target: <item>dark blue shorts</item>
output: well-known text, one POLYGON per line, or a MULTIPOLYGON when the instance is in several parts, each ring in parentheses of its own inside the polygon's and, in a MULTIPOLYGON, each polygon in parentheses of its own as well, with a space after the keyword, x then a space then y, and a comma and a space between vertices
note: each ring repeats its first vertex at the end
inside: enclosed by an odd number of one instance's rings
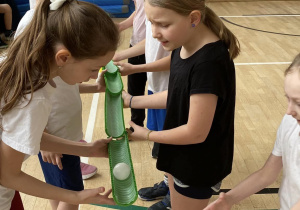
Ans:
MULTIPOLYGON (((183 183, 179 180, 177 178, 173 177, 174 181, 174 187, 176 191, 180 194, 190 198, 199 199, 210 199, 212 196, 214 189, 213 191, 212 187, 203 187, 200 188, 187 185, 183 183)), ((215 189, 214 187, 220 187, 221 182, 214 186, 213 187, 215 189)))
POLYGON ((60 170, 57 165, 54 165, 43 161, 40 152, 38 156, 39 157, 40 163, 44 174, 45 180, 47 183, 58 187, 70 190, 76 191, 80 191, 84 189, 81 171, 80 164, 80 157, 71 155, 67 155, 63 154, 63 158, 61 158, 62 165, 64 170, 60 170))
MULTIPOLYGON (((164 123, 165 121, 166 113, 166 109, 148 109, 147 118, 147 128, 150 130, 159 131, 163 130, 164 123)), ((148 90, 148 95, 152 95, 153 93, 153 92, 148 90)))

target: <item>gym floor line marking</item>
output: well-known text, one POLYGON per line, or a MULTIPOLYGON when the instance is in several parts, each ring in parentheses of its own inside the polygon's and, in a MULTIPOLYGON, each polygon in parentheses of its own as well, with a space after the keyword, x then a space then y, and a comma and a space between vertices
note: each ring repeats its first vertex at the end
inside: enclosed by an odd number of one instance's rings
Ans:
MULTIPOLYGON (((89 116, 84 139, 86 141, 89 143, 92 142, 93 132, 97 114, 97 110, 99 98, 99 93, 95 93, 94 92, 89 115, 89 116)), ((88 163, 88 157, 82 157, 81 160, 82 162, 87 163, 88 163)))
POLYGON ((292 63, 290 62, 258 62, 256 63, 235 63, 235 66, 250 65, 284 65, 288 64, 288 65, 292 63))
POLYGON ((241 25, 228 20, 226 18, 222 17, 221 18, 222 20, 227 22, 228 23, 229 23, 238 27, 244 28, 250 30, 261 32, 273 34, 279 35, 290 36, 296 36, 296 37, 300 36, 300 34, 289 34, 276 32, 263 30, 253 28, 241 25))
MULTIPOLYGON (((93 133, 96 117, 98 104, 99 98, 99 93, 94 93, 93 96, 92 102, 89 115, 86 131, 84 139, 85 140, 89 143, 92 141, 93 133)), ((80 157, 81 162, 86 163, 88 163, 89 158, 87 157, 80 157)), ((79 205, 79 210, 81 209, 81 205, 79 205)), ((85 183, 85 181, 82 182, 85 183)))

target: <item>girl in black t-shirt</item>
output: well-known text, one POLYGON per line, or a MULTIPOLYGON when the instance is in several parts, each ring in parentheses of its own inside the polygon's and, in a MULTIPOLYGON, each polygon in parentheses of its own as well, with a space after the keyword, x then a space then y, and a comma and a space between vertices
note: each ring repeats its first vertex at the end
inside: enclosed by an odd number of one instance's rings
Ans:
POLYGON ((234 131, 235 87, 235 71, 232 59, 238 56, 240 50, 238 40, 225 26, 216 14, 209 8, 205 6, 205 1, 201 0, 145 0, 145 10, 147 17, 152 24, 153 37, 158 39, 166 50, 172 51, 170 70, 170 77, 168 91, 162 92, 148 96, 140 96, 134 97, 124 92, 123 97, 125 106, 136 108, 167 108, 167 113, 163 131, 150 131, 131 122, 134 132, 128 131, 132 140, 146 140, 161 143, 157 164, 157 168, 168 173, 172 209, 177 210, 187 209, 191 210, 202 209, 207 205, 212 194, 212 187, 221 181, 231 172, 233 155, 234 131))

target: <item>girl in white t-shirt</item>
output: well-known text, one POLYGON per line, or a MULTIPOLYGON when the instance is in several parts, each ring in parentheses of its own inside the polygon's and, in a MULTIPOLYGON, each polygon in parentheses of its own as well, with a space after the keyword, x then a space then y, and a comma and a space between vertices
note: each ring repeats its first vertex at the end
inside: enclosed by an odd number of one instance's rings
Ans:
POLYGON ((119 33, 113 22, 103 10, 93 4, 69 0, 65 1, 45 0, 37 5, 32 21, 12 43, 7 51, 7 57, 0 65, 0 96, 1 100, 0 117, 1 122, 0 145, 0 210, 8 210, 15 190, 35 196, 56 200, 60 200, 72 204, 87 203, 114 204, 113 200, 108 197, 111 191, 107 191, 104 195, 99 195, 105 191, 104 187, 76 192, 55 187, 40 181, 22 172, 21 166, 25 156, 38 154, 40 149, 53 152, 83 156, 107 157, 107 144, 111 139, 105 139, 86 144, 65 140, 43 132, 47 123, 51 108, 51 102, 50 97, 55 90, 55 84, 50 80, 58 75, 65 82, 70 85, 87 81, 91 78, 97 78, 99 68, 107 64, 112 58, 119 42, 119 33))
POLYGON ((292 63, 285 72, 285 79, 284 86, 285 94, 288 100, 288 108, 286 113, 277 132, 277 136, 273 151, 272 152, 265 164, 262 168, 251 175, 227 193, 221 193, 219 198, 208 206, 205 210, 229 210, 235 204, 273 183, 279 175, 282 168, 283 170, 283 176, 279 192, 280 200, 280 210, 296 210, 300 209, 300 166, 299 162, 300 158, 300 96, 300 54, 298 54, 292 63))

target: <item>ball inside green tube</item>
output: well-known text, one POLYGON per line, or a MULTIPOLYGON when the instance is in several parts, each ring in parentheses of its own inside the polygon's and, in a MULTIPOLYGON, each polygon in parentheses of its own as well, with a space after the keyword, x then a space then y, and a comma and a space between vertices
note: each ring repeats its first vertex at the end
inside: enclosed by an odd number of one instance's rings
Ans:
POLYGON ((121 180, 125 180, 129 177, 130 173, 131 170, 129 165, 125 163, 120 163, 116 164, 113 170, 113 174, 116 179, 121 180))

